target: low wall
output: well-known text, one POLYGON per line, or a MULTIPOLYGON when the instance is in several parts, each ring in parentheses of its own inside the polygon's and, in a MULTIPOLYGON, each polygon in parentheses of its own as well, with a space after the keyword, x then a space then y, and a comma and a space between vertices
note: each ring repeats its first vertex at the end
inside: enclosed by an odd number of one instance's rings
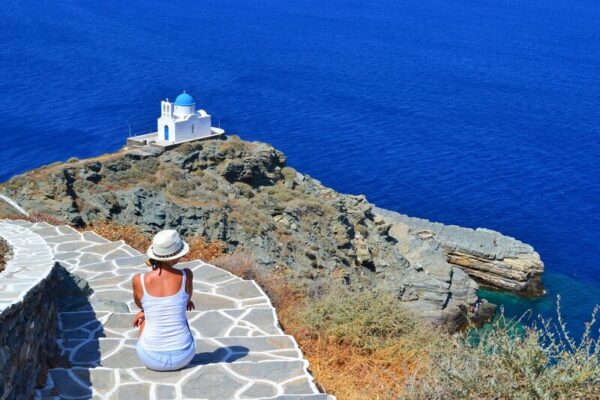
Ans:
POLYGON ((49 359, 56 355, 56 332, 57 310, 53 295, 57 285, 58 268, 50 248, 40 236, 12 222, 0 222, 0 235, 7 241, 13 252, 12 258, 7 262, 5 270, 0 275, 0 400, 31 399, 39 378, 44 378, 49 359))

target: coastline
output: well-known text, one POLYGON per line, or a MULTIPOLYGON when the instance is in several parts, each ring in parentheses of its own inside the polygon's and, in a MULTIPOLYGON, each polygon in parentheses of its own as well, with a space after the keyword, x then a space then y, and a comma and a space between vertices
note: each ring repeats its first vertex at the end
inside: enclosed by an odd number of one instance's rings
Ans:
POLYGON ((464 270, 483 287, 514 293, 524 297, 540 297, 546 294, 542 281, 542 275, 544 271, 544 265, 539 255, 533 247, 519 240, 496 231, 484 228, 470 228, 430 221, 426 219, 408 216, 395 211, 377 207, 374 209, 390 222, 400 225, 402 230, 407 231, 414 237, 418 237, 422 240, 432 240, 438 242, 446 255, 448 263, 458 266, 464 270))
POLYGON ((43 167, 12 178, 0 186, 0 190, 28 210, 46 213, 80 227, 95 218, 108 218, 124 224, 133 224, 146 233, 170 227, 224 242, 230 250, 240 247, 252 251, 259 265, 268 270, 283 265, 289 267, 300 280, 317 286, 331 280, 332 274, 339 274, 354 287, 390 291, 424 318, 456 330, 466 323, 466 314, 473 314, 473 320, 483 322, 492 317, 496 307, 476 295, 480 285, 468 273, 475 268, 465 268, 465 260, 476 266, 493 264, 509 273, 492 281, 502 283, 501 290, 529 288, 529 271, 541 276, 544 267, 533 248, 515 239, 484 229, 475 230, 435 223, 375 207, 364 196, 338 193, 318 181, 287 166, 285 155, 268 143, 243 141, 235 135, 223 139, 187 144, 160 154, 143 148, 123 149, 115 153, 43 167), (462 264, 456 261, 456 251, 460 251, 462 264), (323 220, 330 221, 321 227, 323 220))

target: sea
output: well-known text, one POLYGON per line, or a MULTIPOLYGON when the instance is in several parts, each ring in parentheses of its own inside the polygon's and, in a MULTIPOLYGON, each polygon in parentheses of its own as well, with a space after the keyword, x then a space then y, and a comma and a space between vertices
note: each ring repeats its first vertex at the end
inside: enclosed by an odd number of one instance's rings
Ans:
POLYGON ((154 131, 162 99, 173 99, 185 89, 212 115, 214 124, 247 140, 270 142, 288 156, 288 164, 343 193, 363 194, 375 205, 443 223, 494 229, 533 245, 545 262, 546 297, 534 300, 485 290, 482 295, 501 305, 510 317, 527 312, 555 319, 557 296, 561 297, 561 311, 572 332, 580 332, 600 299, 600 2, 596 0, 326 0, 259 0, 244 2, 230 0, 126 1, 63 0, 59 1, 1 0, 0 5, 0 181, 39 166, 74 157, 87 157, 118 150, 129 135, 154 131))

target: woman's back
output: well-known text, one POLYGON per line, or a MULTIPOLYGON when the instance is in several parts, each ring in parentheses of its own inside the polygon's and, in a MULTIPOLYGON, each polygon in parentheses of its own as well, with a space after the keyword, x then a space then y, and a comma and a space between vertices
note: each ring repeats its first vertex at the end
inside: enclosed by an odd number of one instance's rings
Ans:
POLYGON ((143 291, 141 301, 145 317, 145 325, 140 340, 141 346, 145 349, 153 351, 171 351, 180 350, 188 347, 193 340, 186 319, 186 308, 189 298, 186 288, 186 271, 163 271, 140 275, 140 281, 143 291))

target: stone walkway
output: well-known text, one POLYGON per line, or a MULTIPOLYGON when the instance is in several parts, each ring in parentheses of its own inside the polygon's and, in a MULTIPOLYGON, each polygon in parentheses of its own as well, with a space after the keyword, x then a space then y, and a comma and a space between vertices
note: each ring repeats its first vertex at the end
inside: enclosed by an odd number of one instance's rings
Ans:
POLYGON ((308 365, 293 337, 284 334, 280 327, 274 310, 267 296, 255 282, 244 280, 214 266, 198 261, 183 263, 178 266, 190 268, 194 274, 194 301, 196 310, 187 314, 196 342, 197 353, 189 367, 175 372, 155 372, 142 367, 135 352, 137 330, 132 327, 132 320, 137 308, 132 300, 131 279, 134 273, 149 271, 144 263, 145 257, 122 241, 111 242, 91 232, 80 233, 67 226, 55 227, 45 223, 31 223, 23 221, 4 221, 30 230, 41 236, 51 248, 57 261, 70 272, 84 279, 93 292, 87 301, 70 305, 69 312, 60 312, 58 324, 59 332, 58 346, 70 364, 70 368, 55 368, 50 371, 45 388, 37 391, 37 399, 226 399, 331 400, 332 396, 320 393, 308 369, 308 365))

